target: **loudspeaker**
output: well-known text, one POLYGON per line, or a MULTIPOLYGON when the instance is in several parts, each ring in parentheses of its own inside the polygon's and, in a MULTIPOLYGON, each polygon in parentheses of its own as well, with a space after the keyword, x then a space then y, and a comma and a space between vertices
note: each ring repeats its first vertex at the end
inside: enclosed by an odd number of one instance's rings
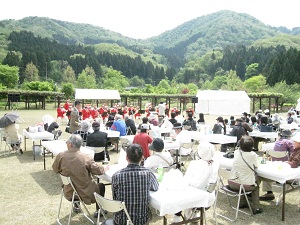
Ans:
POLYGON ((198 97, 192 97, 192 103, 198 103, 198 97))

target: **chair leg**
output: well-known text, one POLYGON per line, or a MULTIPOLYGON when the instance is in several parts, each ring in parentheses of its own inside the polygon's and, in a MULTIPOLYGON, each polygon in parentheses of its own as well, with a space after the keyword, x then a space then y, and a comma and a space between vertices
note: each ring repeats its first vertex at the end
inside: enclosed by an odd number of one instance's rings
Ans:
POLYGON ((60 222, 60 217, 59 219, 61 208, 63 196, 63 188, 61 192, 61 197, 58 211, 57 218, 57 223, 61 225, 62 225, 60 222))

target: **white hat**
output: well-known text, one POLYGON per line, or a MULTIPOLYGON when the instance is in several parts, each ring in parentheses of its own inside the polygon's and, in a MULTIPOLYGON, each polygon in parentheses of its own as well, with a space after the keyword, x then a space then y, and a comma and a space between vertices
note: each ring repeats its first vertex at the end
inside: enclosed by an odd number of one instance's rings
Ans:
POLYGON ((141 124, 141 129, 148 130, 149 130, 149 125, 147 124, 141 124))
POLYGON ((291 138, 296 142, 300 142, 300 133, 298 133, 293 137, 291 138))
POLYGON ((202 142, 201 142, 198 147, 198 154, 201 159, 208 161, 213 159, 214 154, 215 150, 215 146, 212 144, 206 141, 202 142))

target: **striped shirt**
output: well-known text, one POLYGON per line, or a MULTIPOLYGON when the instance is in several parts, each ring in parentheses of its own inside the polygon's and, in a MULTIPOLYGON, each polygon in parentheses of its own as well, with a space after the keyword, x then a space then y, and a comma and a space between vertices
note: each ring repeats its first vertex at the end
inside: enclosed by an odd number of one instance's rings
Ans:
MULTIPOLYGON (((132 220, 133 224, 142 225, 147 223, 149 219, 149 212, 150 214, 149 204, 150 198, 149 191, 157 191, 159 185, 157 180, 154 174, 150 169, 142 167, 136 164, 129 164, 127 167, 115 173, 112 178, 112 185, 113 199, 125 202, 126 207, 129 214, 132 220)), ((114 223, 118 225, 126 225, 127 220, 124 211, 121 211, 114 214, 114 223)))

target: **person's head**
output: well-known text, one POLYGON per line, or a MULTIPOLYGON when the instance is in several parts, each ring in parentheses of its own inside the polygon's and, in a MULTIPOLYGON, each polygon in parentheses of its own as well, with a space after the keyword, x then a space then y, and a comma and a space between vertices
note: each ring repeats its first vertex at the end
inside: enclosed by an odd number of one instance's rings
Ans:
POLYGON ((204 114, 203 113, 199 113, 199 120, 201 120, 201 122, 204 122, 204 114))
POLYGON ((100 129, 100 123, 95 121, 95 122, 92 123, 92 129, 95 131, 99 131, 100 129))
POLYGON ((179 134, 182 130, 182 124, 180 123, 174 123, 173 126, 173 128, 176 134, 179 134))
POLYGON ((253 138, 249 136, 245 135, 243 136, 242 136, 239 142, 240 147, 242 151, 247 152, 251 152, 253 148, 254 142, 253 138))
POLYGON ((268 118, 266 116, 262 116, 260 121, 262 125, 263 124, 268 124, 268 118))
POLYGON ((188 114, 188 118, 191 119, 192 119, 193 115, 193 113, 189 112, 188 114))
POLYGON ((81 146, 83 142, 82 137, 80 135, 76 134, 71 134, 71 135, 67 141, 66 140, 67 148, 70 149, 71 147, 79 149, 81 146))
POLYGON ((150 146, 148 147, 152 150, 158 152, 162 152, 164 148, 164 144, 163 140, 159 138, 155 138, 152 142, 150 146))
POLYGON ((224 122, 223 117, 219 116, 216 120, 218 121, 216 122, 220 122, 223 123, 224 122))
POLYGON ((115 117, 116 122, 117 120, 121 120, 122 118, 123 117, 119 114, 116 114, 115 117))
POLYGON ((235 125, 236 124, 239 124, 243 122, 243 119, 241 118, 236 118, 235 122, 236 121, 235 125))
POLYGON ((299 150, 300 148, 300 133, 297 132, 295 136, 292 137, 292 138, 294 142, 293 143, 295 150, 299 150))
POLYGON ((286 139, 291 137, 292 135, 292 134, 291 130, 287 129, 285 129, 280 132, 280 137, 282 138, 286 138, 286 139))
POLYGON ((148 122, 148 118, 147 117, 143 117, 142 119, 142 123, 145 124, 149 123, 148 122))
POLYGON ((82 108, 81 107, 81 102, 78 100, 77 99, 74 103, 74 107, 78 109, 82 108))
POLYGON ((257 123, 257 120, 255 116, 253 116, 250 118, 252 123, 253 124, 257 123))
POLYGON ((176 115, 176 113, 174 112, 171 113, 171 118, 174 119, 175 119, 176 115))
POLYGON ((224 122, 227 126, 228 122, 228 119, 224 119, 224 122))
POLYGON ((125 121, 129 119, 129 115, 127 113, 126 115, 125 113, 124 118, 125 121))
POLYGON ((212 144, 206 141, 204 141, 200 143, 198 147, 198 155, 202 160, 209 161, 213 159, 214 154, 215 150, 215 146, 212 144))
POLYGON ((141 124, 141 127, 140 128, 142 133, 147 133, 150 128, 151 127, 147 124, 141 124))
POLYGON ((90 122, 83 120, 82 122, 81 120, 80 127, 81 125, 81 130, 85 132, 87 132, 90 128, 91 125, 90 122))
POLYGON ((140 145, 138 144, 132 144, 128 146, 126 150, 126 158, 129 163, 138 164, 139 164, 143 157, 143 151, 140 145))
POLYGON ((164 104, 161 100, 160 104, 164 104))
POLYGON ((243 112, 242 115, 243 117, 247 117, 248 115, 248 113, 247 112, 243 112))

